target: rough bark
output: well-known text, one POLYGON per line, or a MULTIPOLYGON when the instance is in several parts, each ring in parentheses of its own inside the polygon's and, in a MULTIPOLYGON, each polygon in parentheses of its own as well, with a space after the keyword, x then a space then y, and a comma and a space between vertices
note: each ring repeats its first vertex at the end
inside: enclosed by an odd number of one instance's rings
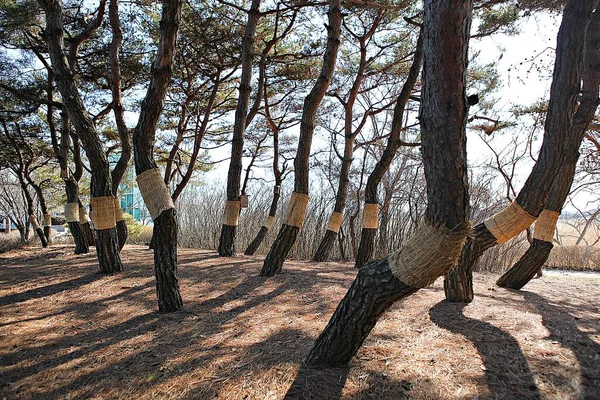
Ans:
MULTIPOLYGON (((311 91, 304 100, 297 151, 294 161, 295 182, 294 187, 295 192, 308 195, 309 191, 309 158, 317 111, 331 81, 335 67, 340 40, 340 35, 342 20, 342 15, 340 5, 340 0, 329 0, 328 21, 327 27, 328 35, 327 43, 323 59, 323 63, 320 74, 311 91)), ((272 276, 281 271, 282 265, 295 241, 300 228, 294 227, 284 223, 264 262, 260 276, 272 276)))
POLYGON ((154 256, 155 266, 160 265, 165 268, 155 268, 156 280, 156 287, 158 298, 159 311, 164 312, 168 312, 175 311, 181 308, 183 304, 179 289, 177 271, 177 222, 175 209, 171 209, 162 213, 159 217, 154 220, 155 243, 154 256))
MULTIPOLYGON (((592 17, 588 29, 583 63, 581 100, 573 119, 570 136, 579 139, 567 144, 567 153, 556 178, 552 185, 547 202, 543 208, 560 213, 571 189, 578 160, 580 155, 578 150, 584 137, 587 128, 592 121, 598 105, 600 78, 600 12, 595 12, 592 17)), ((497 285, 509 288, 520 289, 528 283, 544 265, 554 244, 542 240, 534 239, 529 248, 519 261, 497 281, 497 285)))
MULTIPOLYGON (((411 65, 407 79, 403 86, 400 94, 395 105, 390 135, 381 158, 376 164, 373 170, 369 176, 365 188, 365 203, 374 204, 378 204, 378 187, 385 173, 389 168, 400 146, 405 145, 410 145, 401 140, 402 125, 404 118, 404 111, 409 99, 411 93, 417 81, 423 60, 423 38, 421 33, 418 40, 413 61, 411 65)), ((372 259, 375 246, 375 240, 377 229, 362 228, 360 244, 357 252, 357 256, 355 266, 359 268, 372 259)))
POLYGON ((323 261, 327 261, 333 248, 335 244, 338 233, 330 230, 326 230, 326 231, 312 260, 319 262, 323 261))
POLYGON ((408 286, 397 279, 390 270, 386 258, 369 264, 360 269, 356 278, 346 295, 337 308, 325 329, 311 350, 306 360, 307 365, 337 367, 347 364, 356 353, 382 314, 396 301, 413 293, 419 289, 408 286))
MULTIPOLYGON (((240 201, 240 184, 242 169, 242 165, 244 138, 244 132, 246 128, 246 124, 251 87, 253 52, 257 26, 260 15, 259 8, 260 4, 260 0, 252 0, 251 7, 248 13, 248 18, 245 33, 242 42, 242 49, 241 58, 242 68, 239 89, 238 101, 235 114, 232 141, 231 157, 228 174, 227 185, 227 201, 240 201)), ((236 254, 235 245, 236 227, 223 224, 222 226, 218 250, 219 256, 232 256, 236 254)))
MULTIPOLYGON (((147 92, 142 104, 140 116, 133 135, 135 168, 137 176, 150 169, 157 168, 153 153, 157 125, 164 106, 164 101, 167 91, 172 69, 172 62, 176 46, 176 42, 182 4, 180 0, 164 0, 160 25, 160 35, 157 54, 152 66, 152 75, 147 92)), ((153 235, 154 253, 154 267, 156 279, 156 286, 160 312, 172 312, 181 309, 183 305, 179 290, 177 275, 177 221, 175 209, 169 209, 154 218, 154 231, 153 235)))
POLYGON ((269 230, 266 226, 261 226, 257 234, 251 243, 249 244, 244 253, 246 255, 254 255, 257 250, 266 236, 269 230))
POLYGON ((533 239, 532 243, 528 249, 518 262, 506 273, 500 277, 496 283, 499 286, 514 289, 520 289, 527 284, 530 280, 534 278, 547 259, 553 247, 552 243, 537 239, 533 239))
MULTIPOLYGON (((472 2, 459 0, 438 1, 426 0, 423 15, 424 64, 421 115, 422 144, 428 199, 426 218, 437 227, 443 225, 450 229, 465 229, 468 223, 469 207, 466 160, 466 137, 465 132, 467 109, 465 89, 468 41, 470 29, 472 2)), ((321 366, 340 366, 350 361, 383 312, 396 301, 413 293, 419 289, 406 285, 391 273, 387 258, 366 265, 360 269, 354 282, 310 352, 306 362, 310 365, 321 366)))
POLYGON ((116 228, 118 239, 119 252, 123 248, 126 243, 128 234, 127 223, 123 220, 116 222, 116 228))
MULTIPOLYGON (((73 65, 68 65, 64 45, 63 17, 62 4, 61 0, 38 0, 46 15, 46 26, 45 33, 50 57, 57 87, 65 103, 65 107, 74 128, 82 142, 91 166, 91 195, 94 197, 113 196, 109 164, 97 131, 89 114, 86 110, 76 85, 74 73, 72 69, 73 65)), ((121 272, 123 267, 119 256, 116 229, 112 228, 96 232, 97 242, 97 253, 101 272, 107 273, 121 272)), ((80 44, 80 35, 71 43, 80 44)), ((71 56, 78 46, 71 45, 71 56)), ((73 56, 69 58, 74 60, 73 56)))
MULTIPOLYGON (((578 148, 581 139, 570 134, 582 77, 583 51, 589 22, 596 0, 579 1, 571 0, 564 9, 563 16, 557 39, 557 49, 543 141, 537 161, 516 200, 519 205, 531 215, 538 216, 542 210, 555 179, 564 162, 568 160, 567 155, 578 148)), ((483 223, 477 226, 475 236, 468 239, 457 267, 446 276, 444 287, 447 300, 453 302, 471 302, 474 296, 471 277, 475 264, 485 250, 498 244, 483 223)))
MULTIPOLYGON (((74 254, 81 254, 88 253, 90 244, 89 243, 87 234, 78 220, 73 222, 68 222, 69 228, 73 237, 75 245, 74 254)), ((72 178, 67 178, 65 181, 65 189, 67 197, 67 203, 78 203, 79 188, 77 182, 72 178)), ((90 228, 90 234, 92 234, 92 243, 93 241, 93 233, 90 228)))

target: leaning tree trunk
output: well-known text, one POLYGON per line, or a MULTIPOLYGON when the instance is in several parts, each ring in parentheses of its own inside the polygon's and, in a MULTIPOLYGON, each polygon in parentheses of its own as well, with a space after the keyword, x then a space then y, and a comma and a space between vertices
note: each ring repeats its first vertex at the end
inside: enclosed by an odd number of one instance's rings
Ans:
POLYGON ((251 86, 253 51, 258 21, 261 15, 259 11, 260 0, 253 0, 248 14, 248 18, 245 32, 242 42, 241 62, 242 66, 239 89, 238 101, 235 114, 232 142, 231 158, 229 168, 227 182, 227 203, 219 241, 218 252, 220 256, 232 256, 236 254, 235 243, 237 224, 237 215, 232 215, 240 212, 240 184, 242 169, 242 165, 244 138, 251 86))
POLYGON ((265 237, 272 226, 275 220, 276 213, 278 204, 280 197, 280 184, 275 183, 277 184, 274 186, 273 197, 269 212, 267 219, 263 224, 260 229, 253 241, 249 244, 244 254, 247 255, 254 255, 254 254, 260 246, 265 237))
POLYGON ((133 135, 134 158, 138 185, 145 203, 154 221, 153 239, 154 253, 154 266, 159 312, 173 312, 182 308, 183 304, 179 289, 177 273, 177 216, 170 193, 154 160, 154 143, 158 121, 162 112, 171 74, 173 57, 175 51, 182 4, 180 0, 165 0, 163 3, 162 16, 160 24, 160 35, 156 57, 153 63, 150 84, 142 104, 140 116, 133 135))
POLYGON ((557 40, 557 49, 543 142, 538 159, 517 198, 509 207, 476 227, 474 236, 469 239, 462 252, 458 266, 447 274, 444 284, 446 299, 452 302, 471 302, 473 298, 472 273, 475 265, 482 253, 489 248, 507 241, 527 228, 540 214, 555 179, 569 150, 580 139, 570 135, 581 79, 581 68, 586 32, 596 0, 579 1, 571 0, 565 8, 557 40))
POLYGON ((359 270, 357 277, 308 355, 306 362, 310 365, 323 366, 340 366, 349 362, 368 335, 382 313, 397 300, 413 293, 431 282, 441 275, 455 263, 470 227, 468 220, 469 210, 466 157, 466 136, 467 104, 465 90, 468 43, 473 2, 461 0, 426 0, 423 13, 424 64, 421 115, 422 146, 428 198, 428 202, 425 219, 414 234, 404 243, 402 248, 382 260, 367 264, 359 270))
POLYGON ((74 128, 82 142, 90 163, 91 173, 91 196, 96 205, 96 210, 92 209, 93 214, 102 222, 93 224, 96 230, 96 247, 100 271, 107 274, 120 272, 123 268, 119 253, 114 218, 114 207, 110 207, 107 199, 113 197, 109 164, 97 131, 84 105, 75 82, 75 76, 67 62, 67 58, 63 47, 64 43, 64 23, 62 5, 61 1, 45 0, 38 0, 46 15, 46 27, 44 31, 57 87, 62 97, 65 101, 65 107, 74 128))
MULTIPOLYGON (((74 253, 77 254, 89 253, 89 239, 80 220, 81 213, 78 208, 83 207, 79 201, 79 192, 78 183, 71 177, 64 180, 65 184, 65 189, 67 200, 67 204, 77 204, 77 214, 72 216, 71 218, 67 218, 67 222, 75 243, 75 248, 74 253)), ((92 234, 92 242, 93 240, 93 234, 90 228, 90 234, 92 234)), ((89 229, 89 222, 88 227, 89 229)))
POLYGON ((34 182, 27 171, 26 179, 29 183, 36 193, 39 201, 40 207, 43 217, 43 233, 46 239, 47 245, 51 244, 51 217, 48 211, 46 202, 45 197, 42 190, 40 186, 34 182))
POLYGON ((303 222, 308 202, 309 174, 309 161, 310 149, 315 126, 316 115, 320 104, 331 81, 335 67, 340 40, 340 35, 342 20, 342 15, 340 5, 340 0, 329 0, 328 21, 327 27, 328 37, 320 74, 311 91, 304 100, 297 151, 294 163, 295 179, 294 192, 288 208, 286 219, 264 262, 260 275, 264 277, 270 277, 280 272, 283 264, 296 239, 303 222))
POLYGON ((583 62, 581 100, 573 119, 573 123, 569 135, 578 139, 567 143, 567 153, 551 189, 548 200, 535 226, 534 239, 530 247, 517 263, 497 281, 497 285, 508 288, 520 289, 528 283, 540 270, 547 260, 553 245, 552 243, 556 222, 570 191, 579 157, 579 147, 589 125, 593 120, 598 103, 600 79, 600 12, 593 13, 588 29, 583 62))
POLYGON ((373 215, 373 210, 377 210, 378 204, 377 193, 379 184, 395 157, 398 148, 402 145, 409 145, 401 140, 402 125, 404 117, 404 111, 409 99, 411 93, 418 79, 423 57, 423 39, 421 33, 418 40, 413 61, 406 81, 403 86, 395 106, 391 130, 387 143, 381 158, 377 163, 368 178, 365 190, 365 207, 362 209, 372 211, 368 213, 363 212, 363 218, 361 234, 361 238, 356 258, 355 267, 359 268, 372 259, 375 246, 375 240, 377 233, 377 214, 373 215), (365 218, 369 214, 370 220, 365 218))

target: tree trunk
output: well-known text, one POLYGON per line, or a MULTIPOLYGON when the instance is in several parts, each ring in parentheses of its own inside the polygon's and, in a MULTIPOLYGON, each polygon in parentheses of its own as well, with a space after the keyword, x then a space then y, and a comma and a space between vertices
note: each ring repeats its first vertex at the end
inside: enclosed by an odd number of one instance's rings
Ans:
POLYGON ((451 241, 446 242, 452 249, 443 246, 423 259, 430 249, 421 247, 428 236, 427 231, 408 239, 415 251, 407 250, 408 243, 401 249, 382 260, 368 264, 359 270, 357 277, 313 347, 306 361, 308 365, 325 366, 340 366, 350 361, 383 312, 398 299, 408 296, 427 284, 434 275, 442 274, 458 259, 458 252, 468 232, 469 202, 467 180, 466 151, 466 134, 467 105, 465 90, 468 43, 473 2, 460 0, 437 1, 426 0, 423 13, 424 64, 421 113, 420 117, 428 203, 425 217, 437 238, 440 231, 453 232, 451 241), (404 273, 409 270, 418 275, 426 274, 415 280, 404 273), (408 260, 403 260, 402 255, 406 249, 408 260), (402 279, 414 282, 408 285, 402 279), (403 269, 398 269, 398 259, 403 269))
POLYGON ((236 252, 235 248, 236 226, 227 225, 223 224, 222 226, 218 248, 218 254, 221 256, 233 256, 236 252))
POLYGON ((361 268, 370 261, 374 252, 375 240, 377 233, 377 229, 363 228, 361 230, 361 237, 358 251, 355 263, 355 268, 361 268))
MULTIPOLYGON (((571 0, 565 8, 557 40, 557 51, 543 141, 538 159, 516 200, 519 205, 530 215, 537 217, 542 210, 560 170, 576 164, 579 146, 588 123, 583 126, 583 121, 596 106, 598 80, 596 83, 596 94, 591 102, 581 102, 576 115, 576 101, 580 91, 584 50, 584 43, 591 38, 586 36, 595 1, 590 0, 582 1, 571 0)), ((476 228, 474 237, 469 239, 464 249, 457 267, 447 275, 444 283, 446 299, 452 302, 471 302, 474 296, 472 284, 472 275, 475 264, 485 250, 496 245, 497 241, 483 223, 476 228)), ((531 265, 525 261, 522 265, 531 265)), ((527 275, 519 272, 519 276, 527 275)), ((589 75, 587 79, 591 84, 589 75)))
POLYGON ((537 239, 533 239, 532 243, 526 252, 516 264, 512 268, 499 278, 496 284, 502 287, 514 289, 520 289, 533 279, 546 261, 553 247, 552 243, 537 239))
POLYGON ((376 323, 379 317, 396 301, 413 293, 419 289, 408 286, 396 278, 392 273, 386 258, 369 264, 359 270, 356 278, 346 295, 340 303, 322 334, 319 337, 310 352, 306 360, 307 365, 334 367, 339 367, 348 363, 356 353, 376 323))
POLYGON ((123 249, 123 248, 126 243, 128 235, 128 231, 127 226, 125 220, 121 220, 116 222, 116 229, 118 237, 118 243, 119 251, 123 249))
POLYGON ((246 255, 254 255, 257 250, 266 236, 269 230, 266 226, 261 226, 261 227, 256 236, 253 240, 248 246, 244 253, 246 255))
MULTIPOLYGON (((74 72, 67 63, 67 58, 63 48, 64 40, 62 1, 38 0, 46 15, 46 27, 44 31, 57 87, 65 101, 66 110, 76 132, 83 144, 91 167, 91 197, 113 196, 109 164, 97 131, 84 105, 75 82, 74 72)), ((118 251, 117 237, 115 228, 96 230, 97 244, 97 252, 101 273, 107 273, 121 272, 123 268, 118 251)), ((76 48, 71 48, 71 55, 76 54, 76 48)))
MULTIPOLYGON (((421 32, 417 44, 413 61, 411 65, 407 79, 403 86, 400 94, 395 105, 390 135, 381 158, 377 163, 368 178, 365 190, 365 203, 372 204, 378 204, 378 197, 377 195, 378 187, 385 173, 389 168, 394 158, 399 147, 408 144, 403 142, 400 138, 404 116, 404 111, 409 99, 411 93, 418 79, 423 59, 423 38, 421 32)), ((375 240, 378 229, 366 228, 362 228, 360 244, 357 253, 355 267, 360 268, 372 259, 375 246, 375 240)))
MULTIPOLYGON (((74 253, 77 254, 89 253, 89 243, 87 233, 84 229, 83 225, 80 222, 74 221, 72 222, 68 222, 69 228, 73 237, 75 245, 74 253)), ((66 179, 65 180, 65 188, 67 203, 79 203, 79 207, 83 207, 82 206, 78 199, 79 191, 77 182, 71 177, 66 179)), ((93 243, 93 233, 89 227, 89 222, 87 225, 91 235, 93 243)))
POLYGON ((182 3, 180 0, 164 0, 160 25, 160 35, 156 57, 153 63, 150 83, 145 97, 142 104, 141 111, 133 136, 135 167, 138 183, 145 203, 148 207, 154 221, 153 239, 154 249, 154 265, 159 311, 164 312, 172 312, 181 309, 183 305, 179 290, 177 274, 177 223, 176 212, 172 202, 166 207, 157 208, 153 201, 157 198, 172 200, 168 190, 159 173, 155 177, 155 181, 150 182, 150 187, 142 188, 140 177, 143 173, 151 172, 158 168, 154 159, 154 149, 155 137, 158 121, 162 112, 172 70, 172 62, 175 50, 182 3))
POLYGON ((335 244, 338 233, 334 231, 330 230, 326 230, 325 234, 312 260, 319 262, 323 261, 327 261, 333 248, 335 244))
MULTIPOLYGON (((260 4, 260 0, 253 0, 248 14, 248 18, 245 33, 242 42, 241 62, 242 67, 239 90, 238 102, 235 114, 232 142, 231 158, 229 167, 227 183, 227 201, 240 201, 240 182, 242 170, 242 165, 244 138, 251 86, 253 51, 258 21, 261 15, 259 11, 260 4)), ((222 226, 218 250, 219 256, 233 256, 236 252, 235 246, 236 226, 231 226, 223 224, 222 226)))
POLYGON ((158 298, 159 311, 164 312, 170 312, 178 310, 182 308, 183 304, 179 289, 177 271, 177 222, 175 209, 171 209, 162 213, 154 220, 155 244, 154 257, 156 281, 156 287, 158 298), (164 268, 159 268, 156 266, 164 266, 164 268))
MULTIPOLYGON (((579 147, 587 129, 593 118, 598 104, 600 77, 600 15, 597 11, 593 15, 588 28, 584 57, 582 77, 583 84, 580 104, 575 113, 570 133, 571 137, 579 138, 566 147, 568 152, 551 189, 545 209, 560 213, 571 189, 579 156, 579 147)), ((520 289, 528 283, 541 269, 548 258, 553 245, 550 237, 546 238, 535 238, 529 248, 519 261, 496 282, 498 286, 515 289, 520 289)))
MULTIPOLYGON (((340 40, 342 17, 340 5, 340 0, 329 0, 328 21, 327 27, 328 35, 327 42, 320 74, 311 91, 304 100, 297 151, 294 161, 295 180, 294 191, 300 194, 309 195, 309 158, 317 111, 331 81, 335 67, 340 40)), ((295 241, 300 228, 293 226, 284 223, 264 262, 260 276, 272 276, 281 271, 282 265, 295 241)))
POLYGON ((263 264, 260 274, 261 277, 271 277, 281 272, 282 266, 286 258, 289 251, 295 242, 295 241, 300 230, 300 228, 291 225, 283 224, 274 243, 273 244, 263 264))

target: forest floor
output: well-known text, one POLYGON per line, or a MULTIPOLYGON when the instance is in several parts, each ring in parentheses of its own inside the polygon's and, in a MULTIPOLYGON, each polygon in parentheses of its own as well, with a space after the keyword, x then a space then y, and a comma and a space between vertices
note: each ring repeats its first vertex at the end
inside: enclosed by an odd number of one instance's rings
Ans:
POLYGON ((442 280, 393 306, 381 319, 348 368, 316 370, 303 367, 301 363, 354 278, 355 271, 350 263, 287 262, 281 275, 268 279, 257 277, 263 260, 259 257, 218 258, 214 252, 181 249, 179 253, 180 283, 185 309, 173 314, 157 313, 151 251, 139 246, 127 246, 122 253, 126 272, 111 276, 98 275, 95 253, 75 257, 70 246, 54 246, 48 249, 28 248, 0 254, 0 399, 142 398, 228 399, 444 399, 489 398, 600 399, 600 273, 581 276, 548 274, 529 283, 522 292, 495 288, 495 275, 477 274, 475 278, 476 300, 468 306, 444 303, 442 280))

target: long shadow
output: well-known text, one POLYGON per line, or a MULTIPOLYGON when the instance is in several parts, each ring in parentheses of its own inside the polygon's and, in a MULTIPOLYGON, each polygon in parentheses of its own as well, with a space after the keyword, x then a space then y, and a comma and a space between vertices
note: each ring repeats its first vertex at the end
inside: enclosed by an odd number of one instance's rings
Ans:
POLYGON ((487 384, 494 398, 518 398, 539 399, 540 395, 532 375, 527 361, 516 339, 507 332, 488 323, 466 317, 463 313, 464 304, 441 301, 429 310, 429 314, 432 321, 440 327, 465 337, 472 342, 481 356, 484 365, 487 384))
POLYGON ((0 306, 9 305, 37 298, 47 297, 61 292, 67 290, 76 288, 91 283, 103 276, 99 274, 95 273, 93 274, 89 274, 73 279, 46 286, 33 288, 24 292, 7 295, 0 298, 0 306))
MULTIPOLYGON (((545 298, 537 294, 526 291, 518 291, 525 299, 542 317, 542 322, 550 332, 550 339, 557 341, 562 347, 570 349, 577 359, 581 370, 581 384, 583 392, 580 397, 584 399, 600 399, 600 345, 586 333, 579 329, 579 324, 574 316, 563 308, 552 304, 545 298)), ((596 324, 596 334, 600 334, 600 327, 596 324)))

